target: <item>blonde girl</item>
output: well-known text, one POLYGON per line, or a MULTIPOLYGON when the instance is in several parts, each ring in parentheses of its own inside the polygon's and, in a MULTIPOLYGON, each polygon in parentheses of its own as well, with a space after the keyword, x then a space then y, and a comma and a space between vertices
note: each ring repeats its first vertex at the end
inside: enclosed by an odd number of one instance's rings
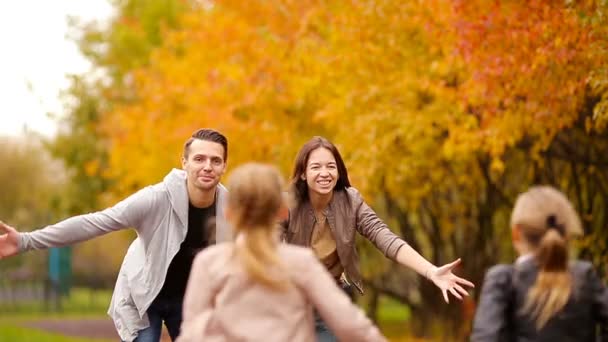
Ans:
POLYGON ((569 260, 568 243, 571 238, 582 233, 581 224, 578 215, 564 194, 550 186, 535 186, 517 198, 511 217, 512 240, 519 257, 513 265, 496 265, 487 272, 473 326, 472 341, 597 341, 596 332, 601 332, 603 341, 608 341, 608 292, 589 262, 569 260))

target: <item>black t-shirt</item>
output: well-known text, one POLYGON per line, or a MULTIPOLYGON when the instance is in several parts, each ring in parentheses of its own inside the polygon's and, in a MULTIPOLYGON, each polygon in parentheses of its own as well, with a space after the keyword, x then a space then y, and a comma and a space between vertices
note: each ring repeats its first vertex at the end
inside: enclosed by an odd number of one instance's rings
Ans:
POLYGON ((189 205, 188 222, 188 229, 186 237, 182 243, 178 252, 174 257, 168 269, 164 285, 157 297, 182 299, 184 295, 187 283, 194 258, 200 250, 215 242, 213 235, 215 231, 215 201, 211 206, 204 208, 199 208, 189 205))

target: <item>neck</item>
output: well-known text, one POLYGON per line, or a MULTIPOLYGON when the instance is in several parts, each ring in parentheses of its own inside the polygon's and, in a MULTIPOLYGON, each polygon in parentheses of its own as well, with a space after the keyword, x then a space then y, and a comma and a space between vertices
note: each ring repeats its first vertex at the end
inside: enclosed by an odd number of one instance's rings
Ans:
POLYGON ((200 208, 206 208, 210 206, 214 203, 215 197, 216 187, 209 190, 203 190, 193 187, 189 183, 187 187, 188 189, 188 194, 190 203, 195 207, 200 208))
POLYGON ((324 210, 329 204, 333 196, 333 191, 325 195, 323 195, 310 191, 308 193, 311 205, 315 212, 320 212, 324 210))
POLYGON ((518 255, 518 256, 522 256, 530 254, 534 252, 534 250, 528 245, 522 242, 518 242, 514 243, 515 250, 517 251, 518 255))

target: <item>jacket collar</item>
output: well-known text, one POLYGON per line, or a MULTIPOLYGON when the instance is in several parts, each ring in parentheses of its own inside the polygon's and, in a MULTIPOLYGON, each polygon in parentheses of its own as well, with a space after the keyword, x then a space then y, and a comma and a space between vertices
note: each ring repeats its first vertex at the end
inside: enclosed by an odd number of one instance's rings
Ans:
POLYGON ((520 265, 529 261, 531 261, 534 259, 534 255, 531 253, 527 253, 529 254, 524 254, 520 256, 515 260, 515 264, 520 265))
MULTIPOLYGON (((323 214, 326 218, 331 227, 335 226, 335 211, 338 203, 343 200, 344 195, 345 197, 344 191, 334 191, 332 198, 325 209, 323 210, 323 214)), ((294 232, 299 231, 302 226, 307 228, 312 226, 315 222, 316 218, 314 210, 309 200, 308 200, 302 204, 301 213, 303 219, 302 224, 298 224, 294 226, 294 232)))
MULTIPOLYGON (((183 226, 187 228, 188 222, 189 200, 186 182, 186 171, 173 168, 170 173, 166 175, 163 181, 168 192, 170 202, 174 212, 183 226)), ((216 239, 219 241, 231 240, 231 230, 225 219, 224 213, 227 190, 220 182, 216 188, 216 239)))
POLYGON ((163 181, 169 194, 169 200, 176 215, 184 227, 187 227, 188 223, 188 214, 189 202, 186 183, 186 171, 173 168, 168 175, 166 175, 163 181))

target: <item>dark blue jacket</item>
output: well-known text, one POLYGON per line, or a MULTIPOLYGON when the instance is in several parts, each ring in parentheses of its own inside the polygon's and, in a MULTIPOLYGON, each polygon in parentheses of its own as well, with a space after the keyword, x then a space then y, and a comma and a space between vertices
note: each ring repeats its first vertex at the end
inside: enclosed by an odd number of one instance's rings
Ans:
POLYGON ((550 319, 544 327, 538 332, 535 327, 535 320, 528 315, 521 312, 525 302, 528 291, 533 285, 536 279, 539 269, 535 260, 531 258, 513 265, 497 265, 488 270, 485 277, 479 303, 474 320, 471 341, 476 342, 489 341, 493 342, 502 341, 524 342, 533 341, 567 342, 608 341, 608 290, 601 281, 589 262, 575 261, 570 266, 573 282, 573 290, 565 307, 550 319))

